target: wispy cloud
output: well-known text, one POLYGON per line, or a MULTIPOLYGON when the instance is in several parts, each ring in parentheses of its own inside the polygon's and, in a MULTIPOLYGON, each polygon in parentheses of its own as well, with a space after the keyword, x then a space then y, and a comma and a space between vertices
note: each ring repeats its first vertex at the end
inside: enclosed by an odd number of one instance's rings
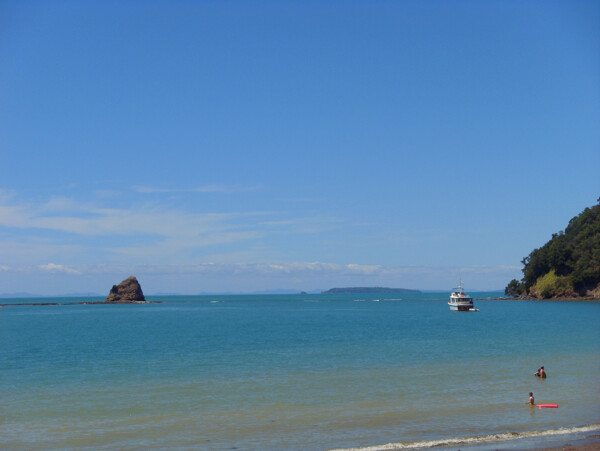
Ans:
POLYGON ((67 242, 57 241, 41 238, 34 236, 17 236, 6 239, 0 239, 0 264, 9 263, 11 267, 17 267, 18 265, 39 264, 48 261, 58 259, 65 261, 81 261, 81 255, 87 250, 81 245, 74 244, 67 242))
POLYGON ((156 275, 160 274, 199 275, 234 274, 265 275, 288 274, 309 274, 353 276, 371 276, 388 278, 401 276, 440 275, 450 272, 460 272, 466 275, 498 273, 508 273, 520 270, 518 266, 505 266, 485 267, 481 266, 463 267, 390 266, 376 265, 340 264, 322 262, 291 262, 269 263, 220 263, 208 262, 195 264, 150 264, 146 265, 102 264, 94 264, 67 265, 52 263, 43 264, 32 267, 20 267, 0 266, 0 270, 7 271, 19 270, 53 272, 62 272, 75 275, 98 274, 108 274, 124 272, 132 272, 156 275))
POLYGON ((167 194, 172 193, 230 193, 254 191, 258 190, 259 186, 242 187, 244 186, 210 185, 188 188, 168 188, 156 187, 144 185, 145 186, 133 186, 134 191, 144 194, 159 194, 163 193, 167 194))
MULTIPOLYGON (((111 280, 113 284, 130 275, 136 275, 152 291, 173 291, 183 293, 196 293, 204 291, 247 291, 276 288, 294 288, 303 289, 328 288, 344 286, 382 286, 412 288, 434 288, 449 289, 457 284, 459 274, 467 281, 469 289, 496 289, 504 287, 508 280, 518 276, 519 268, 503 266, 495 267, 443 267, 389 266, 311 262, 249 263, 216 263, 209 262, 196 264, 161 264, 133 265, 121 264, 71 265, 50 263, 34 266, 14 267, 0 266, 0 274, 51 274, 69 278, 76 286, 75 280, 111 280)), ((101 291, 105 289, 106 282, 88 288, 101 291)))
POLYGON ((294 217, 285 212, 261 211, 213 213, 188 210, 158 203, 132 203, 130 207, 113 208, 107 201, 88 200, 84 202, 68 197, 55 196, 42 202, 20 201, 13 195, 0 195, 0 232, 4 229, 9 239, 4 239, 0 233, 0 249, 5 250, 4 257, 20 261, 33 257, 33 263, 45 263, 38 260, 44 257, 52 261, 61 256, 72 255, 75 250, 74 246, 79 247, 81 258, 93 261, 94 257, 112 255, 111 260, 122 260, 129 263, 145 261, 160 262, 197 261, 199 255, 193 251, 203 248, 211 248, 210 253, 221 252, 214 246, 228 246, 226 252, 239 253, 264 247, 260 240, 268 236, 316 233, 331 227, 331 219, 294 217), (237 242, 238 249, 230 248, 237 242))
POLYGON ((203 233, 227 230, 241 226, 233 220, 242 216, 249 217, 256 213, 195 213, 175 210, 154 205, 135 206, 129 209, 119 208, 106 208, 65 198, 53 198, 47 202, 40 204, 25 203, 18 205, 0 205, 0 226, 24 229, 44 229, 82 235, 121 235, 140 234, 177 237, 199 235, 203 233))
POLYGON ((42 272, 59 273, 64 273, 74 275, 79 275, 82 273, 78 270, 65 265, 59 264, 49 263, 47 264, 37 266, 42 272))
POLYGON ((121 198, 113 203, 93 197, 84 202, 71 197, 57 196, 41 201, 35 200, 23 201, 13 192, 0 191, 0 272, 8 283, 12 274, 26 274, 53 275, 52 279, 67 278, 85 280, 83 276, 116 278, 133 274, 148 275, 153 282, 165 284, 156 290, 178 290, 168 285, 176 279, 187 281, 188 291, 229 290, 235 285, 237 291, 278 287, 301 287, 305 288, 361 285, 442 288, 455 285, 461 275, 472 287, 504 287, 508 280, 519 277, 520 268, 508 266, 427 267, 366 264, 356 261, 343 264, 319 261, 294 261, 312 253, 305 250, 309 243, 325 243, 344 227, 344 221, 326 215, 302 216, 287 212, 265 211, 216 213, 190 210, 163 203, 131 203, 129 208, 121 198), (316 236, 314 241, 304 238, 316 236))

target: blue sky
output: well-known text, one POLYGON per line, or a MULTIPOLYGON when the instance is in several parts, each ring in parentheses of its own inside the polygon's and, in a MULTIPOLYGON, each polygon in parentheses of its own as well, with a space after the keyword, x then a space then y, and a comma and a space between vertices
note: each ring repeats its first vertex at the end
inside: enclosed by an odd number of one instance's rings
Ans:
POLYGON ((146 292, 248 292, 280 288, 310 290, 344 286, 372 285, 428 289, 450 289, 461 276, 470 289, 496 289, 521 276, 521 259, 542 244, 600 196, 600 7, 599 1, 388 1, 28 2, 0 3, 0 293, 25 291, 50 295, 73 292, 108 292, 111 285, 136 274, 146 292))

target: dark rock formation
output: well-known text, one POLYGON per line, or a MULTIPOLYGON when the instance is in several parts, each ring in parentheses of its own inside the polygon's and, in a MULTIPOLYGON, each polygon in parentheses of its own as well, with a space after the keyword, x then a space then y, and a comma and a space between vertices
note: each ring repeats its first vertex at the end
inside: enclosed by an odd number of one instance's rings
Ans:
POLYGON ((105 301, 108 303, 143 303, 147 302, 144 296, 140 285, 135 277, 131 276, 123 281, 118 285, 114 285, 105 301))

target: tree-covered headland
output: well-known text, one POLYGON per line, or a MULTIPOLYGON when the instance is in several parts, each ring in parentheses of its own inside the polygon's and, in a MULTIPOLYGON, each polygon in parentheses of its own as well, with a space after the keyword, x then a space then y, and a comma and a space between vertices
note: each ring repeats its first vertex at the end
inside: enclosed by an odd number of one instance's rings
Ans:
POLYGON ((506 286, 505 293, 510 296, 521 296, 541 299, 558 298, 600 298, 600 197, 599 204, 585 210, 577 216, 571 219, 565 230, 552 235, 552 239, 540 248, 534 250, 522 260, 524 266, 522 270, 523 274, 521 281, 514 279, 506 286))

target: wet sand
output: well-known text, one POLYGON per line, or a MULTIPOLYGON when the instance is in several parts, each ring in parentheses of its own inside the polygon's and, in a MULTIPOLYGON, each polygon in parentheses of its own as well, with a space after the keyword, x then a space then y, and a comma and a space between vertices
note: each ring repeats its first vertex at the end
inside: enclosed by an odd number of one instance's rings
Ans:
POLYGON ((587 451, 600 450, 600 441, 594 443, 587 444, 581 445, 576 445, 566 444, 560 447, 547 448, 543 448, 544 451, 587 451))
POLYGON ((596 451, 600 450, 600 435, 594 435, 581 440, 579 444, 578 441, 573 441, 571 444, 568 440, 564 445, 560 446, 551 447, 537 448, 543 451, 596 451))

